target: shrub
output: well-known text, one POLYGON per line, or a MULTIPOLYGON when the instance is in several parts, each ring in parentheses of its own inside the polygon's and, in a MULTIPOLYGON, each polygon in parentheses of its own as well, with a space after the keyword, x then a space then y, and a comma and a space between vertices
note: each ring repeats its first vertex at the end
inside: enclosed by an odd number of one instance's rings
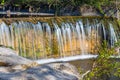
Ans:
POLYGON ((93 64, 93 67, 91 71, 85 76, 83 80, 110 80, 110 78, 114 78, 112 77, 119 78, 120 80, 120 73, 119 75, 120 71, 120 67, 119 69, 120 65, 120 62, 118 62, 113 58, 110 57, 115 53, 116 53, 116 50, 115 50, 117 46, 118 48, 119 44, 118 42, 114 47, 110 48, 108 48, 108 44, 104 41, 102 45, 99 49, 98 51, 99 55, 93 64))

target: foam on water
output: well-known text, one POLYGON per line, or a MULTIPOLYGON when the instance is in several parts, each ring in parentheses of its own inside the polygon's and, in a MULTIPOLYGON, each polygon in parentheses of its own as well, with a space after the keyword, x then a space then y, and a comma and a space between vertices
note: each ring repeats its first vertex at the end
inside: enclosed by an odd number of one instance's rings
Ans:
POLYGON ((55 62, 65 62, 78 60, 90 59, 95 58, 99 55, 76 55, 78 56, 73 56, 61 58, 56 58, 44 59, 34 61, 37 62, 39 64, 43 64, 55 62))

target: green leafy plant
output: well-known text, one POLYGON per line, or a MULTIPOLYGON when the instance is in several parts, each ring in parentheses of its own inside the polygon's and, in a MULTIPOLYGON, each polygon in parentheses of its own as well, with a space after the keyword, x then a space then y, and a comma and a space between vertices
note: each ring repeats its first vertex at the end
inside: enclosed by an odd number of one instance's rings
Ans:
POLYGON ((99 49, 98 51, 99 55, 98 57, 93 64, 93 67, 91 71, 85 76, 83 80, 110 80, 110 78, 115 77, 116 77, 120 78, 120 73, 119 75, 120 71, 120 67, 119 69, 120 66, 120 63, 115 60, 116 59, 114 59, 110 57, 116 53, 116 50, 115 50, 117 46, 118 48, 119 44, 118 42, 115 46, 116 47, 109 48, 107 43, 104 41, 102 45, 99 49))

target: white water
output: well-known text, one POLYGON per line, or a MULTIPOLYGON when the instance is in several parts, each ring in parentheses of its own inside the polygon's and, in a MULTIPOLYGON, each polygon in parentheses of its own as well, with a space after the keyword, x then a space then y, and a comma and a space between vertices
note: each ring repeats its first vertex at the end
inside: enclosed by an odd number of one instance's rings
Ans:
POLYGON ((117 38, 113 27, 111 23, 109 23, 110 27, 110 42, 111 46, 115 46, 113 45, 117 42, 117 38))
POLYGON ((99 20, 94 20, 91 22, 87 19, 86 23, 81 20, 76 21, 76 23, 64 23, 63 21, 62 25, 58 25, 57 23, 53 23, 53 26, 51 26, 47 23, 43 23, 39 22, 36 24, 35 24, 28 22, 23 22, 23 21, 11 23, 11 25, 6 25, 4 22, 0 24, 0 45, 11 47, 17 51, 18 51, 20 55, 26 57, 36 59, 40 59, 55 58, 55 57, 59 58, 58 62, 62 58, 70 57, 71 56, 80 55, 85 56, 83 55, 88 55, 91 53, 95 53, 97 46, 99 46, 100 45, 102 41, 100 40, 107 40, 110 45, 110 46, 114 46, 115 42, 117 42, 117 37, 113 24, 109 22, 109 23, 106 28, 104 23, 97 21, 99 20))
POLYGON ((37 62, 39 64, 43 64, 57 62, 66 62, 70 61, 81 60, 90 59, 97 58, 98 55, 76 55, 78 56, 73 56, 61 58, 51 58, 47 59, 35 60, 35 62, 37 62))

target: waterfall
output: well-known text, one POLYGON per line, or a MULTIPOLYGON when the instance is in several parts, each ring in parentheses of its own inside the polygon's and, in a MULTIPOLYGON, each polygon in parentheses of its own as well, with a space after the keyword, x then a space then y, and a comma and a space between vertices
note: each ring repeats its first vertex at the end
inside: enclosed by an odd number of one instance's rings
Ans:
POLYGON ((58 46, 58 52, 60 56, 60 57, 65 56, 63 53, 63 39, 61 30, 56 23, 55 25, 54 23, 55 29, 55 33, 57 38, 58 46))
POLYGON ((110 45, 113 46, 114 46, 115 42, 117 42, 117 39, 116 34, 114 30, 113 26, 110 22, 109 24, 110 28, 109 27, 110 33, 110 45))
POLYGON ((1 44, 0 45, 10 46, 11 44, 10 34, 8 26, 3 22, 4 23, 0 24, 0 42, 1 44))
POLYGON ((79 41, 81 50, 81 54, 85 54, 86 48, 87 44, 86 46, 85 40, 86 42, 85 36, 86 38, 85 32, 83 27, 83 23, 81 21, 77 21, 79 22, 76 22, 76 29, 78 36, 79 41))
POLYGON ((102 39, 103 40, 107 40, 109 42, 110 46, 114 46, 115 42, 117 42, 117 32, 114 31, 117 31, 113 28, 117 26, 115 26, 110 22, 109 21, 106 28, 106 25, 104 23, 99 20, 95 19, 89 20, 88 18, 85 22, 81 19, 73 23, 71 22, 61 22, 61 24, 53 23, 53 25, 49 25, 49 23, 41 22, 39 22, 35 24, 29 22, 25 22, 21 21, 12 23, 9 25, 8 25, 3 22, 0 25, 0 45, 4 45, 5 46, 10 47, 18 51, 19 55, 29 58, 35 59, 48 58, 55 58, 60 57, 60 58, 68 56, 83 55, 93 54, 97 53, 97 48, 100 44, 102 39))

